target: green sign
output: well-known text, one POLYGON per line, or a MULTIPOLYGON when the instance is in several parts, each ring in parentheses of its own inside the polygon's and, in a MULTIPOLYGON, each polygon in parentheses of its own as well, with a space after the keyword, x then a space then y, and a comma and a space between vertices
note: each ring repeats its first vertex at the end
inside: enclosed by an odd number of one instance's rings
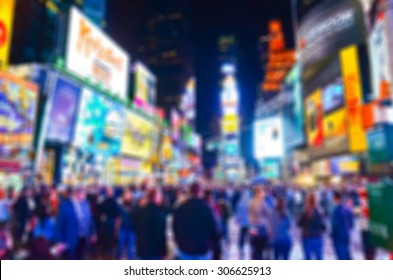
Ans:
POLYGON ((373 242, 376 246, 384 248, 390 251, 393 251, 393 182, 389 180, 386 180, 376 184, 372 184, 368 185, 369 206, 370 212, 370 230, 373 242))
POLYGON ((381 163, 388 162, 393 160, 393 146, 388 144, 393 142, 393 130, 392 126, 386 125, 381 126, 377 127, 369 132, 367 136, 368 142, 368 151, 369 159, 371 163, 381 163))

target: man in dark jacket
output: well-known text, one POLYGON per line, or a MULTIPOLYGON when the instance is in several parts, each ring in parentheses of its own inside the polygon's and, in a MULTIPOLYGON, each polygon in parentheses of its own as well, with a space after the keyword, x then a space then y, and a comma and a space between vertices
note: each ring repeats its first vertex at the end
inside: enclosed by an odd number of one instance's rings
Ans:
POLYGON ((332 230, 331 235, 337 259, 342 260, 350 260, 351 258, 350 249, 351 231, 353 227, 353 215, 349 207, 345 205, 339 192, 334 192, 334 201, 336 205, 333 211, 332 220, 332 230))
POLYGON ((138 257, 144 260, 158 260, 163 259, 167 255, 166 234, 166 215, 164 210, 161 206, 162 198, 160 192, 155 189, 151 189, 147 195, 146 200, 142 200, 140 207, 136 210, 135 217, 135 228, 138 257))
POLYGON ((175 211, 173 223, 175 238, 179 250, 178 255, 179 259, 186 260, 206 260, 212 258, 212 245, 216 243, 219 238, 219 233, 212 210, 202 198, 202 191, 200 186, 196 183, 191 186, 190 191, 191 197, 179 206, 175 211))
POLYGON ((90 206, 85 197, 84 189, 78 188, 73 191, 71 198, 65 199, 60 203, 57 219, 57 240, 65 249, 65 259, 77 260, 84 259, 89 244, 96 242, 96 229, 91 212, 90 206))

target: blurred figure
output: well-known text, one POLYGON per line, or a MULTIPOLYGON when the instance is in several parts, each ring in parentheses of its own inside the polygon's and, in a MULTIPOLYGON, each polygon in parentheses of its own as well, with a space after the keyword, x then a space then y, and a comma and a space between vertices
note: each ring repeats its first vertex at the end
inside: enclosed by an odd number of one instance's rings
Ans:
POLYGON ((219 234, 219 238, 212 244, 213 250, 212 248, 213 254, 213 259, 215 260, 219 260, 221 259, 222 249, 221 243, 222 233, 222 228, 221 215, 220 210, 215 200, 212 192, 210 191, 206 191, 205 194, 204 198, 206 202, 209 206, 213 212, 214 217, 219 234))
POLYGON ((236 220, 239 226, 239 238, 238 243, 239 253, 239 257, 240 259, 244 259, 245 255, 244 248, 248 234, 249 228, 249 215, 248 208, 250 203, 251 197, 250 193, 248 190, 244 190, 242 194, 236 210, 236 220))
POLYGON ((35 203, 32 197, 32 191, 28 188, 23 188, 19 196, 15 202, 13 209, 15 221, 14 236, 15 244, 18 251, 21 247, 27 243, 28 239, 28 223, 32 216, 35 209, 35 203))
POLYGON ((289 260, 290 251, 292 246, 292 239, 290 235, 290 231, 291 225, 290 217, 287 210, 286 203, 285 199, 281 196, 277 201, 275 209, 272 214, 272 241, 274 252, 274 256, 276 260, 289 260))
POLYGON ((221 222, 222 226, 221 224, 223 238, 226 243, 228 244, 230 243, 229 232, 229 220, 231 216, 232 211, 230 202, 227 196, 227 194, 225 190, 224 189, 219 191, 218 195, 218 199, 217 203, 220 210, 221 216, 220 214, 221 222))
POLYGON ((101 256, 105 259, 113 259, 115 255, 114 256, 115 240, 115 222, 119 215, 119 207, 114 196, 114 191, 112 187, 106 188, 106 193, 105 197, 103 201, 99 206, 100 220, 102 228, 101 227, 102 237, 101 241, 102 249, 101 256))
POLYGON ((6 193, 4 189, 1 186, 0 189, 0 223, 8 224, 10 221, 10 215, 11 215, 10 211, 11 207, 10 200, 6 197, 6 193))
POLYGON ((323 221, 323 216, 317 208, 317 204, 315 196, 313 193, 309 193, 306 198, 305 207, 301 215, 299 220, 298 225, 301 229, 303 248, 305 259, 308 260, 314 259, 321 260, 323 259, 323 234, 326 229, 326 227, 323 221))
POLYGON ((0 260, 7 260, 12 259, 13 240, 11 235, 4 222, 0 222, 0 260))
POLYGON ((59 206, 59 210, 57 218, 57 240, 65 249, 64 259, 81 260, 85 258, 86 252, 90 244, 96 242, 96 231, 90 207, 85 197, 84 191, 79 187, 72 192, 71 198, 64 198, 59 206))
POLYGON ((182 260, 210 260, 212 257, 212 244, 217 244, 219 237, 219 233, 213 212, 207 203, 201 198, 202 194, 201 186, 197 183, 193 183, 190 188, 190 198, 181 204, 174 212, 173 225, 175 240, 178 247, 178 258, 182 260))
POLYGON ((40 198, 39 205, 36 212, 34 225, 32 231, 32 240, 30 246, 30 258, 36 260, 48 260, 53 259, 53 257, 50 250, 55 241, 56 233, 56 222, 53 215, 53 211, 50 202, 49 194, 45 194, 40 198))
POLYGON ((343 201, 341 194, 337 190, 333 196, 335 205, 336 205, 333 211, 331 224, 332 226, 332 230, 331 235, 337 259, 340 260, 348 260, 352 259, 350 251, 351 231, 353 227, 353 215, 351 210, 343 201))
POLYGON ((269 235, 271 230, 270 219, 270 210, 266 203, 265 198, 265 194, 261 187, 257 187, 254 192, 254 196, 250 202, 248 210, 249 214, 250 229, 249 231, 251 240, 252 252, 252 259, 255 260, 270 259, 269 252, 269 235))
POLYGON ((369 226, 369 218, 368 197, 367 190, 364 186, 359 190, 360 204, 360 221, 359 219, 361 234, 362 248, 365 261, 366 260, 374 260, 376 256, 376 248, 372 241, 369 226))
POLYGON ((125 190, 123 194, 122 200, 119 208, 120 216, 117 222, 118 234, 118 238, 117 259, 122 259, 125 251, 127 254, 127 259, 130 260, 135 259, 135 249, 136 241, 135 230, 135 206, 133 202, 133 198, 132 194, 130 190, 125 190))
POLYGON ((166 218, 165 211, 161 208, 162 200, 161 193, 156 189, 152 189, 148 191, 145 202, 136 212, 135 221, 137 252, 138 256, 143 260, 160 260, 165 258, 167 254, 166 233, 166 218))

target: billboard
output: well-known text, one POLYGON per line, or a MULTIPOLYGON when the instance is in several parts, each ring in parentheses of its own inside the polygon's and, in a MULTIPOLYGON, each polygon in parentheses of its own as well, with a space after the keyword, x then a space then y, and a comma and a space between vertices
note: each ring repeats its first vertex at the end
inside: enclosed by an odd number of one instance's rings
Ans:
POLYGON ((351 0, 322 0, 306 13, 302 18, 299 24, 297 35, 297 48, 300 52, 300 56, 299 61, 304 69, 316 66, 317 63, 337 54, 340 49, 353 44, 360 44, 365 42, 366 36, 363 13, 360 2, 351 0))
POLYGON ((226 115, 223 117, 222 124, 222 132, 224 135, 231 134, 236 134, 239 130, 239 119, 237 115, 226 115))
POLYGON ((300 72, 300 68, 297 63, 291 70, 288 74, 283 84, 282 90, 277 97, 281 96, 288 96, 290 101, 282 106, 284 109, 284 119, 285 141, 286 147, 290 149, 300 145, 304 144, 305 140, 304 129, 304 116, 303 95, 300 72))
POLYGON ((12 36, 13 22, 14 14, 15 0, 2 0, 0 3, 0 70, 4 70, 8 65, 9 54, 12 36))
POLYGON ((189 120, 194 120, 195 118, 195 105, 196 107, 195 93, 196 83, 195 78, 190 78, 187 82, 186 86, 186 90, 182 97, 180 106, 185 115, 186 119, 189 120))
POLYGON ((92 23, 76 8, 72 7, 70 11, 66 52, 66 67, 81 77, 90 79, 95 83, 101 83, 104 88, 116 94, 121 98, 125 100, 127 97, 127 93, 129 69, 129 55, 123 50, 96 26, 92 23))
POLYGON ((73 131, 78 110, 79 99, 81 92, 80 87, 70 82, 64 78, 58 76, 53 88, 49 103, 50 108, 48 118, 48 124, 46 136, 47 140, 63 143, 67 143, 71 142, 73 131))
POLYGON ((121 148, 121 153, 125 155, 146 160, 150 158, 154 150, 157 143, 157 130, 151 122, 141 117, 137 114, 131 111, 127 111, 125 120, 126 120, 125 128, 121 148))
POLYGON ((345 102, 344 101, 344 90, 343 86, 342 79, 343 78, 339 77, 335 79, 330 83, 324 87, 322 91, 323 99, 323 105, 324 113, 326 114, 344 106, 345 102))
POLYGON ((180 137, 180 129, 182 122, 181 116, 180 115, 176 109, 172 108, 171 111, 171 120, 172 136, 175 141, 178 141, 180 137))
POLYGON ((280 178, 280 161, 276 160, 263 160, 261 163, 261 173, 262 177, 266 179, 275 180, 280 178))
POLYGON ((38 89, 37 85, 19 79, 4 73, 0 73, 0 159, 15 160, 28 159, 33 147, 34 131, 36 119, 36 114, 38 103, 38 89))
POLYGON ((324 116, 323 121, 323 147, 326 149, 335 149, 340 146, 346 147, 342 143, 347 141, 347 130, 348 132, 346 111, 344 108, 324 116))
POLYGON ((308 141, 308 145, 312 147, 318 147, 322 146, 323 142, 324 133, 323 128, 323 114, 322 97, 322 93, 320 89, 317 89, 310 95, 306 98, 305 103, 306 132, 308 141))
POLYGON ((362 109, 363 97, 362 79, 360 71, 358 49, 355 45, 352 45, 340 51, 341 68, 345 91, 345 99, 347 111, 349 128, 348 126, 349 147, 350 151, 355 153, 358 152, 365 152, 367 149, 367 139, 366 132, 363 127, 362 109))
POLYGON ((392 9, 388 5, 392 6, 391 0, 387 1, 375 1, 376 8, 375 9, 375 14, 372 21, 372 28, 368 38, 372 84, 372 95, 371 99, 385 99, 390 97, 393 93, 393 58, 391 49, 389 47, 392 39, 391 34, 393 30, 392 9), (384 2, 390 2, 389 4, 384 2))
POLYGON ((116 155, 120 153, 121 141, 124 132, 125 118, 125 110, 121 104, 116 103, 97 93, 87 88, 83 88, 81 103, 79 107, 79 111, 74 140, 74 145, 81 148, 87 152, 95 154, 96 153, 100 153, 106 155, 116 155))
POLYGON ((273 117, 266 119, 256 121, 254 125, 254 154, 257 159, 270 158, 281 158, 284 154, 284 143, 283 126, 282 117, 278 116, 279 117, 273 117))
POLYGON ((139 102, 143 104, 154 104, 156 100, 156 79, 154 75, 148 70, 146 66, 139 62, 135 63, 135 91, 134 98, 139 102))

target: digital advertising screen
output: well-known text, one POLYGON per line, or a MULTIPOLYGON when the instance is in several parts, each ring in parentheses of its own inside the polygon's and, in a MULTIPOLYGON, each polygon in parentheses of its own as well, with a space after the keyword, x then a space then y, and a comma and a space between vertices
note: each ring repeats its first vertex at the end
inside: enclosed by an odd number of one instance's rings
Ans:
POLYGON ((323 93, 322 92, 323 98, 323 104, 324 112, 327 113, 331 112, 335 110, 344 106, 344 89, 343 85, 342 80, 341 78, 336 78, 334 82, 330 83, 327 85, 322 89, 323 93))
POLYGON ((279 178, 280 176, 280 161, 276 160, 263 160, 261 163, 261 176, 266 179, 275 180, 279 178))
POLYGON ((256 121, 254 124, 254 154, 257 159, 270 158, 281 158, 284 154, 284 145, 283 124, 282 117, 279 116, 266 119, 256 121))
POLYGON ((92 153, 102 153, 108 155, 116 155, 120 153, 121 147, 121 141, 123 136, 125 124, 125 108, 119 103, 114 102, 99 94, 87 88, 83 88, 81 103, 80 105, 74 140, 75 145, 83 149, 92 153))
POLYGON ((156 79, 154 75, 148 70, 146 66, 139 62, 135 64, 135 91, 134 98, 138 101, 144 104, 151 104, 149 105, 155 104, 156 96, 156 79))
POLYGON ((38 85, 24 81, 8 74, 2 73, 0 71, 0 159, 15 160, 28 159, 29 155, 33 148, 34 134, 36 119, 36 115, 38 100, 38 85))
POLYGON ((81 88, 62 77, 58 77, 55 83, 50 99, 50 108, 48 118, 48 124, 46 138, 48 140, 63 143, 68 143, 72 141, 73 132, 78 110, 79 100, 81 92, 81 88))
POLYGON ((324 118, 322 103, 322 93, 320 89, 318 89, 307 97, 305 103, 306 128, 308 143, 311 147, 320 147, 323 143, 323 132, 324 134, 323 127, 323 116, 324 118))
POLYGON ((76 7, 71 7, 68 25, 68 33, 66 51, 66 67, 82 78, 90 78, 95 83, 101 83, 104 88, 116 94, 125 101, 127 98, 127 92, 129 72, 129 66, 130 60, 129 55, 110 38, 98 27, 94 24, 81 12, 76 7))
POLYGON ((123 137, 122 142, 121 150, 122 154, 133 157, 143 159, 149 159, 153 152, 156 147, 156 140, 153 138, 157 136, 157 132, 153 124, 149 121, 143 118, 136 113, 135 112, 127 111, 125 120, 126 120, 125 128, 123 137))

